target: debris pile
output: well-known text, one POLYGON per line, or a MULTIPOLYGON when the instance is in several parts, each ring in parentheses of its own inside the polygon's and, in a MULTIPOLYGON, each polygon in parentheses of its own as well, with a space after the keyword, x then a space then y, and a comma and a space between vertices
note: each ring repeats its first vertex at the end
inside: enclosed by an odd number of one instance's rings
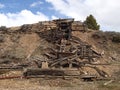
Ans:
MULTIPOLYGON (((98 60, 97 59, 101 58, 101 54, 100 54, 94 50, 93 50, 91 45, 90 45, 86 42, 84 42, 80 39, 75 36, 71 35, 73 34, 71 33, 75 31, 72 28, 72 24, 74 21, 74 19, 56 19, 58 20, 53 20, 55 26, 57 27, 50 27, 49 26, 50 30, 45 30, 41 32, 38 32, 38 34, 48 41, 48 42, 52 44, 52 45, 47 48, 45 48, 43 55, 43 56, 47 58, 40 60, 35 60, 35 64, 36 62, 38 66, 38 68, 31 68, 27 69, 24 73, 25 76, 40 75, 44 75, 61 76, 73 76, 73 77, 77 75, 78 76, 86 74, 88 74, 90 77, 89 73, 87 73, 80 68, 91 66, 91 68, 95 69, 99 74, 99 75, 104 77, 106 74, 104 71, 99 70, 95 68, 92 68, 96 65, 91 65, 98 60), (104 73, 105 75, 103 75, 104 73)), ((84 25, 81 27, 85 27, 84 25)), ((85 29, 87 28, 83 28, 81 29, 85 29)))
MULTIPOLYGON (((18 30, 12 31, 8 30, 9 34, 14 33, 17 35, 16 38, 12 38, 12 41, 16 41, 16 46, 17 48, 17 43, 21 44, 18 46, 24 51, 24 56, 21 61, 15 61, 16 57, 10 59, 15 59, 11 62, 9 59, 5 60, 0 60, 0 69, 7 69, 12 70, 16 69, 21 70, 23 71, 23 75, 26 77, 54 76, 63 77, 67 76, 68 77, 79 77, 87 79, 86 78, 86 77, 90 79, 90 78, 103 77, 108 77, 109 75, 105 71, 98 68, 97 65, 103 65, 100 63, 101 57, 102 59, 102 54, 97 51, 98 50, 93 49, 92 45, 89 44, 89 43, 82 40, 72 33, 78 31, 84 33, 87 29, 85 25, 83 23, 75 21, 71 18, 72 19, 59 19, 51 21, 40 22, 35 25, 25 25, 21 26, 18 30), (35 36, 37 36, 41 38, 41 40, 35 38, 36 42, 40 41, 40 43, 38 43, 30 47, 30 48, 34 46, 34 49, 30 51, 29 50, 29 54, 25 54, 26 49, 25 48, 29 45, 22 45, 22 42, 20 42, 22 37, 20 34, 21 33, 25 35, 27 33, 29 37, 30 36, 29 34, 34 33, 35 33, 35 36), (90 73, 84 69, 84 68, 88 67, 97 72, 92 74, 90 73), (36 53, 37 53, 37 55, 33 55, 36 53), (44 45, 41 44, 44 43, 44 45)), ((18 56, 16 51, 14 55, 18 56)), ((3 41, 2 38, 1 41, 3 41)))

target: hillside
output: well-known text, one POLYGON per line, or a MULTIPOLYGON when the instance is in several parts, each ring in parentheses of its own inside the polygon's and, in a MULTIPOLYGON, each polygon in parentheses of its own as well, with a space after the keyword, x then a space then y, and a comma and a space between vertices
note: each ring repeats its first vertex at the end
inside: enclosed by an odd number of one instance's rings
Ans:
MULTIPOLYGON (((0 52, 1 50, 0 57, 0 67, 5 66, 17 66, 17 65, 29 63, 29 66, 32 67, 36 67, 34 60, 42 60, 47 59, 43 54, 48 50, 46 49, 50 47, 54 47, 53 44, 54 43, 49 42, 49 36, 50 30, 52 30, 56 27, 53 21, 44 21, 46 22, 41 22, 33 24, 29 24, 23 25, 19 27, 3 28, 1 26, 0 31, 0 52)), ((114 32, 104 32, 95 30, 91 30, 87 29, 88 30, 83 30, 84 27, 81 27, 82 23, 80 22, 74 22, 72 27, 74 31, 73 30, 72 35, 80 39, 81 41, 86 43, 92 46, 93 51, 94 50, 101 55, 101 58, 97 58, 100 60, 96 60, 96 58, 94 63, 100 64, 104 64, 102 65, 96 65, 93 67, 97 67, 101 70, 104 70, 107 74, 108 76, 106 77, 110 77, 119 79, 120 75, 120 33, 114 32)), ((84 71, 90 74, 98 74, 95 70, 89 67, 82 68, 84 71)))

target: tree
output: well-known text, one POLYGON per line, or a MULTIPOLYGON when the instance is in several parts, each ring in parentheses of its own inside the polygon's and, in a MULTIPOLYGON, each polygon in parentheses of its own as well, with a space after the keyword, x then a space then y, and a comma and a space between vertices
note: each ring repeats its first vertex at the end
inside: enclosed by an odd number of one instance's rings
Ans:
POLYGON ((100 29, 100 24, 99 26, 97 22, 96 21, 96 20, 93 15, 89 15, 88 17, 87 15, 86 21, 85 19, 84 23, 89 29, 98 30, 100 29))

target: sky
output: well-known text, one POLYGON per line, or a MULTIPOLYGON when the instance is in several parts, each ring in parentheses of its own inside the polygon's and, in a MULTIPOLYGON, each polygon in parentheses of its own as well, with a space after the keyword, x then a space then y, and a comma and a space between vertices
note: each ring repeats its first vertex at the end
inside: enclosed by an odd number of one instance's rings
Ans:
POLYGON ((0 26, 5 26, 9 27, 14 26, 19 26, 25 24, 29 24, 36 23, 40 21, 53 20, 53 19, 64 18, 75 18, 75 20, 80 21, 84 21, 88 15, 89 16, 91 14, 95 17, 98 23, 101 27, 100 29, 104 31, 113 31, 120 32, 120 3, 119 5, 120 0, 0 0, 0 26))

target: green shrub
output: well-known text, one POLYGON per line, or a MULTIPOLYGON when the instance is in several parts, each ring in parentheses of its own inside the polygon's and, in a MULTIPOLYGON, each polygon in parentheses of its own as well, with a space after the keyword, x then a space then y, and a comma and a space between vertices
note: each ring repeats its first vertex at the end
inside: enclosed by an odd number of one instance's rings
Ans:
POLYGON ((89 15, 88 17, 87 15, 86 21, 85 19, 84 23, 89 29, 98 30, 100 29, 100 24, 99 26, 96 20, 93 15, 89 15))

